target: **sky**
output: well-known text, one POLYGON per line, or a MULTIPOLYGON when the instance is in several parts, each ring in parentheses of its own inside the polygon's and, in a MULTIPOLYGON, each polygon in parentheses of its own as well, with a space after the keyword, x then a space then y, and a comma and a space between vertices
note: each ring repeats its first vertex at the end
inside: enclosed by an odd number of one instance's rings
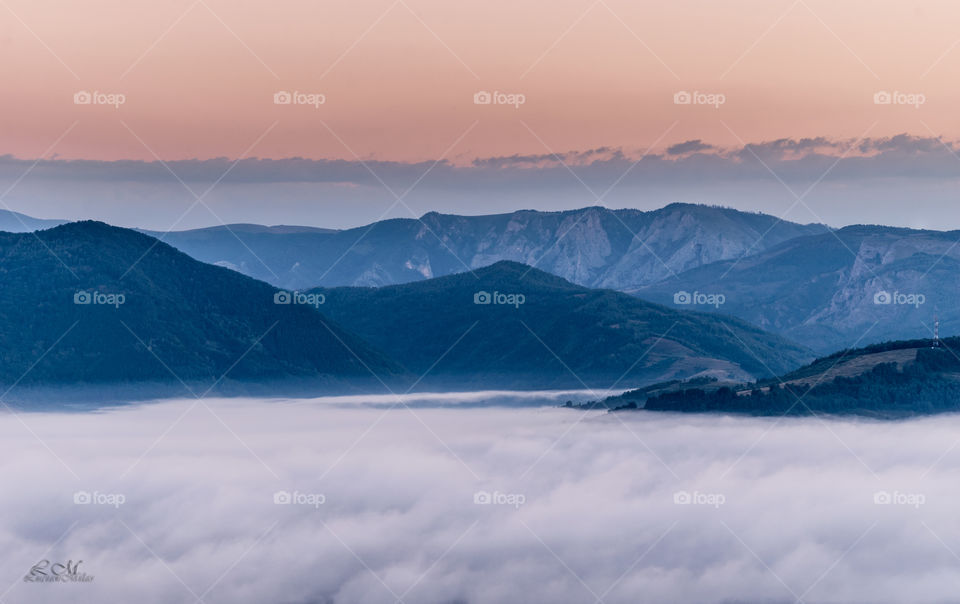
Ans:
POLYGON ((0 456, 19 461, 0 466, 3 483, 19 486, 0 491, 4 547, 0 552, 4 602, 123 601, 285 602, 475 604, 515 601, 517 593, 537 594, 539 601, 629 603, 638 600, 679 602, 941 602, 955 600, 957 585, 956 443, 959 418, 949 415, 891 423, 858 420, 747 418, 638 413, 608 414, 551 408, 407 409, 334 404, 331 400, 278 401, 209 399, 169 401, 90 414, 44 413, 0 417, 0 456), (78 569, 93 578, 88 583, 47 585, 22 581, 40 560, 82 562, 78 569))
POLYGON ((960 99, 953 77, 960 65, 959 7, 953 2, 770 0, 635 2, 621 0, 444 2, 440 0, 367 0, 349 3, 182 0, 155 2, 5 0, 0 7, 0 51, 14 59, 0 65, 5 85, 0 105, 0 202, 13 209, 44 218, 91 218, 161 230, 243 221, 340 227, 361 225, 385 216, 415 216, 431 210, 471 214, 527 208, 550 210, 593 205, 650 209, 675 201, 714 203, 840 226, 863 221, 957 229, 960 221, 942 217, 958 190, 960 129, 954 110, 960 99), (683 165, 633 173, 632 163, 657 158, 683 165), (849 174, 844 163, 885 153, 887 157, 849 174), (578 173, 596 163, 603 173, 595 181, 578 173), (245 163, 247 159, 274 160, 269 168, 245 163), (300 177, 290 177, 288 163, 296 164, 300 177))

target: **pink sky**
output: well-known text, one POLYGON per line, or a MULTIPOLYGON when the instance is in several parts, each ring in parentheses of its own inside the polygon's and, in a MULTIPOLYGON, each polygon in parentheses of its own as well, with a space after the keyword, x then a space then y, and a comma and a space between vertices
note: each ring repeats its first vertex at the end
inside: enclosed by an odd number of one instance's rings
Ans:
POLYGON ((632 2, 627 0, 523 1, 364 0, 360 2, 179 0, 165 2, 32 0, 4 0, 0 5, 0 75, 4 84, 0 99, 0 153, 33 159, 49 152, 65 158, 116 159, 173 159, 247 156, 409 160, 452 159, 610 147, 637 151, 696 138, 723 146, 787 137, 873 138, 900 133, 960 139, 958 71, 960 67, 960 6, 955 2, 864 0, 775 0, 632 2), (675 105, 672 97, 679 90, 724 94, 723 106, 675 105), (324 105, 274 105, 273 96, 278 89, 323 94, 324 105), (521 107, 473 104, 479 89, 524 94, 521 107), (123 106, 75 105, 72 96, 81 90, 123 94, 123 106), (923 94, 923 105, 875 105, 872 96, 881 90, 923 94))

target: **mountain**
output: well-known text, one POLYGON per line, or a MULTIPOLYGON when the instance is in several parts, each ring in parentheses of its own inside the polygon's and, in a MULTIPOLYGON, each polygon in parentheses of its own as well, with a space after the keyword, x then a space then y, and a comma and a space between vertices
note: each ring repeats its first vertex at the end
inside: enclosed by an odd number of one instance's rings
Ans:
POLYGON ((706 264, 764 250, 795 237, 826 232, 827 226, 794 224, 767 215, 693 204, 672 204, 654 211, 592 207, 560 212, 519 211, 500 215, 464 216, 429 213, 418 219, 391 219, 344 231, 305 230, 299 231, 226 227, 166 233, 149 233, 202 261, 226 266, 281 287, 296 289, 317 286, 379 286, 417 281, 483 267, 504 259, 528 264, 584 286, 617 289, 627 289, 653 283, 680 272, 706 264))
POLYGON ((48 219, 38 219, 16 212, 8 210, 0 210, 0 231, 15 233, 22 233, 51 228, 63 224, 67 221, 48 219))
POLYGON ((227 269, 204 264, 144 234, 95 222, 76 222, 32 234, 0 233, 0 275, 4 291, 0 301, 0 383, 7 385, 55 384, 60 385, 183 381, 207 387, 226 374, 228 381, 312 380, 353 379, 369 376, 367 367, 386 376, 397 375, 399 367, 352 334, 334 325, 312 306, 301 304, 274 304, 275 288, 227 269))
POLYGON ((712 412, 760 415, 807 415, 824 413, 866 415, 876 417, 900 417, 960 410, 960 338, 947 338, 932 346, 931 340, 895 341, 836 353, 775 379, 737 385, 716 383, 709 386, 650 388, 645 392, 633 391, 605 401, 606 406, 622 410, 642 408, 649 411, 712 412))
POLYGON ((954 332, 960 323, 960 278, 960 231, 945 232, 874 226, 851 226, 829 233, 793 239, 738 261, 720 261, 680 273, 677 277, 632 290, 638 296, 680 308, 691 308, 733 315, 801 343, 821 353, 865 343, 931 336, 936 314, 945 330, 954 332), (721 306, 674 304, 674 296, 681 292, 720 295, 725 299, 721 306))
POLYGON ((429 373, 425 383, 490 383, 581 387, 584 382, 596 388, 710 374, 732 380, 766 375, 795 367, 811 357, 805 349, 736 319, 668 308, 611 290, 590 289, 516 262, 502 261, 487 268, 413 283, 375 288, 318 288, 309 292, 326 296, 323 311, 333 320, 401 362, 414 375, 429 373))
MULTIPOLYGON (((226 225, 215 226, 176 232, 188 239, 192 236, 198 241, 202 241, 206 236, 221 234, 269 234, 277 235, 310 233, 317 234, 330 234, 337 233, 337 230, 306 226, 288 225, 279 225, 269 226, 247 223, 234 223, 226 225)), ((155 237, 164 233, 140 229, 135 229, 155 237)))

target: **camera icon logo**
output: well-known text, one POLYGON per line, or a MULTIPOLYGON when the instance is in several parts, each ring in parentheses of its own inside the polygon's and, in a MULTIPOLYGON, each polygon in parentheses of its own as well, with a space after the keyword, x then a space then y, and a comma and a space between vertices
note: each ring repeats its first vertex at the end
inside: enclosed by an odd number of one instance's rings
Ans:
POLYGON ((292 300, 291 293, 286 291, 277 291, 274 295, 274 304, 286 305, 291 304, 292 300))
POLYGON ((674 304, 681 305, 688 305, 692 303, 692 297, 690 293, 686 291, 677 291, 673 296, 674 304))
POLYGON ((74 304, 83 305, 87 305, 91 303, 92 297, 90 293, 86 291, 80 291, 75 293, 73 298, 74 304))
POLYGON ((687 505, 691 503, 691 496, 689 492, 683 491, 679 491, 674 493, 673 498, 674 503, 680 505, 687 505))
POLYGON ((492 94, 487 91, 479 91, 474 94, 473 99, 474 104, 481 105, 487 105, 492 103, 492 94))
POLYGON ((687 91, 677 91, 673 96, 673 100, 674 104, 683 105, 688 105, 692 103, 692 95, 687 91))
POLYGON ((88 105, 92 103, 92 94, 87 91, 77 91, 73 96, 73 100, 75 104, 80 105, 88 105))
POLYGON ((287 91, 279 91, 273 94, 273 100, 274 104, 281 105, 288 105, 292 103, 292 94, 287 91))
POLYGON ((487 505, 492 503, 492 497, 490 493, 486 491, 479 491, 474 494, 473 499, 475 504, 482 505, 487 505))
POLYGON ((274 493, 273 498, 274 503, 282 505, 290 504, 292 501, 292 497, 290 493, 286 491, 279 491, 274 493))
POLYGON ((488 292, 480 290, 474 294, 474 304, 481 305, 486 305, 491 304, 492 300, 492 295, 488 292))
POLYGON ((892 499, 890 493, 886 491, 877 491, 873 496, 874 503, 880 505, 886 505, 891 503, 892 499))
POLYGON ((73 494, 73 500, 75 504, 82 505, 90 504, 92 500, 91 493, 84 491, 78 491, 73 494))
POLYGON ((891 93, 887 91, 877 91, 873 96, 873 102, 878 105, 887 105, 892 104, 893 99, 891 93))
POLYGON ((880 291, 875 294, 873 300, 874 304, 881 305, 889 305, 892 301, 892 297, 890 293, 886 291, 880 291))

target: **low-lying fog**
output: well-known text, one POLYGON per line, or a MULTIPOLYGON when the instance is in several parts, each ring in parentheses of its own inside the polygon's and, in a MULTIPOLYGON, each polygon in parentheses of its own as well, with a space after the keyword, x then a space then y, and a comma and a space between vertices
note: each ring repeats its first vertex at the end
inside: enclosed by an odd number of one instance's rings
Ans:
POLYGON ((382 603, 621 602, 956 602, 960 588, 960 415, 896 422, 663 415, 643 412, 611 414, 552 408, 413 408, 357 405, 358 400, 275 401, 214 399, 202 402, 177 400, 93 413, 0 414, 0 600, 7 603, 66 602, 382 603))

